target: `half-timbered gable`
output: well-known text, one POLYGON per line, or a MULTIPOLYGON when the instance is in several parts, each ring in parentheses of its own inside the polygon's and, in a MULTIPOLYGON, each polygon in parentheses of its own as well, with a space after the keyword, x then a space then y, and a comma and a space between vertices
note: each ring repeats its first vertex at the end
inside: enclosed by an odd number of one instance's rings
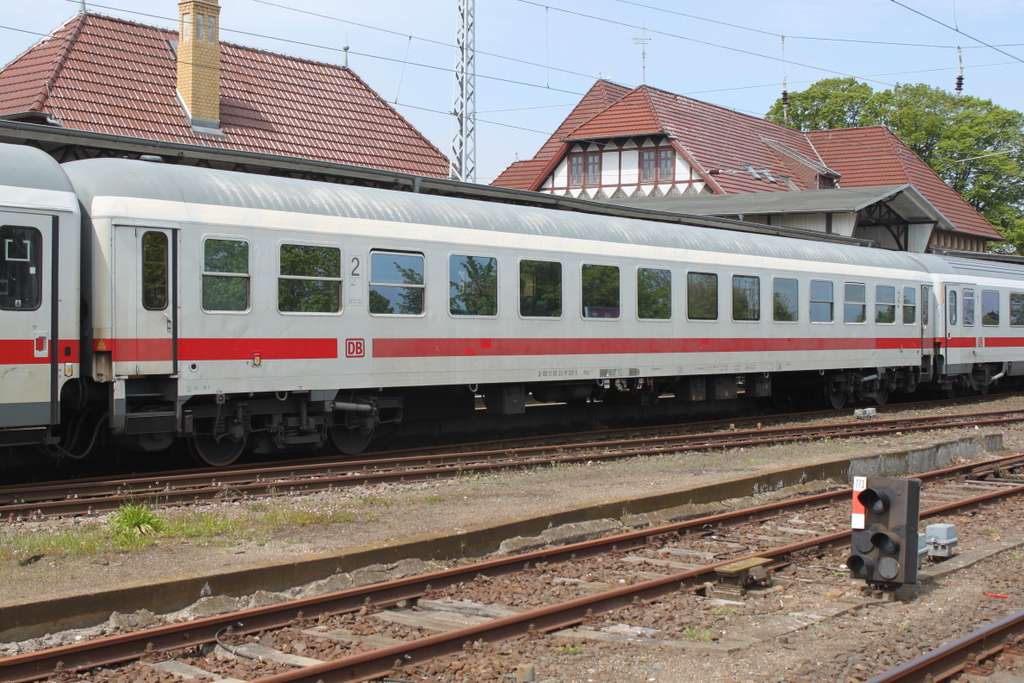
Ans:
MULTIPOLYGON (((862 236, 894 249, 950 249, 984 252, 988 241, 999 240, 1002 235, 884 126, 804 133, 769 121, 644 85, 631 90, 599 80, 533 159, 513 163, 494 181, 494 185, 594 200, 641 202, 666 197, 755 194, 862 187, 913 186, 916 199, 905 207, 922 203, 931 206, 924 214, 902 215, 891 201, 877 207, 864 207, 842 219, 828 212, 810 228, 832 233, 843 219, 854 220, 843 233, 862 236)), ((756 198, 748 207, 747 216, 777 212, 779 203, 773 203, 772 211, 756 212, 756 198)), ((813 220, 805 216, 774 219, 789 223, 796 220, 803 226, 813 220)), ((687 213, 685 201, 671 205, 687 213)))

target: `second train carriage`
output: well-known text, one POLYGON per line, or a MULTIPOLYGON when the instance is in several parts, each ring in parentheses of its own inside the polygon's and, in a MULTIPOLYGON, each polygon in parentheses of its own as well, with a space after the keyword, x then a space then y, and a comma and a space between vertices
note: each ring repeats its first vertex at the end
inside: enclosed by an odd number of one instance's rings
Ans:
POLYGON ((89 398, 120 444, 157 451, 183 436, 209 464, 229 463, 247 446, 263 451, 330 444, 347 453, 361 450, 379 424, 399 421, 411 401, 472 411, 474 396, 482 395, 490 412, 521 414, 528 394, 542 402, 597 400, 653 401, 668 391, 682 401, 821 392, 837 407, 850 398, 883 402, 890 390, 913 390, 923 382, 952 391, 961 386, 982 390, 1005 376, 1023 373, 1024 270, 1012 265, 983 263, 815 242, 128 160, 95 159, 50 169, 67 175, 83 207, 82 376, 66 394, 89 398))

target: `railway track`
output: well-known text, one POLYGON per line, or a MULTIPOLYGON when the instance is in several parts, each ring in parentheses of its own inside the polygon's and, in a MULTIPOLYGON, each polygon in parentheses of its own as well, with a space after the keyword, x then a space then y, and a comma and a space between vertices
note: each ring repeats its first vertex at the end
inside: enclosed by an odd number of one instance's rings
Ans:
MULTIPOLYGON (((687 609, 673 609, 672 601, 708 600, 699 594, 724 566, 753 557, 766 564, 766 572, 794 592, 805 581, 812 592, 825 589, 849 539, 848 489, 511 557, 507 557, 288 603, 0 659, 0 679, 28 683, 56 674, 66 680, 92 680, 88 670, 103 666, 103 680, 132 680, 144 671, 186 672, 267 683, 370 680, 386 676, 406 680, 429 680, 429 670, 476 656, 491 661, 489 645, 515 637, 520 644, 556 631, 562 639, 591 641, 615 637, 615 625, 621 622, 630 633, 649 631, 666 641, 685 632, 687 609)), ((1019 474, 1024 455, 923 474, 922 519, 950 515, 1024 495, 1024 479, 1019 474)))
POLYGON ((845 438, 975 426, 989 426, 1024 421, 1024 410, 1001 410, 951 415, 868 420, 828 424, 724 430, 715 432, 665 434, 665 428, 656 428, 654 435, 633 435, 626 438, 594 440, 586 438, 571 441, 559 436, 557 444, 509 446, 466 452, 390 452, 356 460, 299 462, 265 467, 249 467, 179 473, 171 472, 112 480, 77 480, 0 488, 0 518, 12 522, 23 519, 83 515, 112 511, 129 502, 142 502, 157 506, 192 504, 213 500, 242 500, 255 497, 276 497, 382 483, 404 483, 560 464, 611 460, 686 451, 739 447, 829 438, 845 438))
MULTIPOLYGON (((929 681, 936 683, 949 680, 962 674, 976 674, 982 677, 989 677, 999 669, 998 662, 1002 655, 1014 656, 1024 658, 1024 611, 1020 611, 981 628, 961 638, 940 647, 898 667, 870 679, 867 683, 908 683, 914 681, 929 681)), ((1005 680, 1012 681, 1021 679, 1015 676, 1005 680)), ((1017 668, 1024 663, 1022 658, 1017 668)))

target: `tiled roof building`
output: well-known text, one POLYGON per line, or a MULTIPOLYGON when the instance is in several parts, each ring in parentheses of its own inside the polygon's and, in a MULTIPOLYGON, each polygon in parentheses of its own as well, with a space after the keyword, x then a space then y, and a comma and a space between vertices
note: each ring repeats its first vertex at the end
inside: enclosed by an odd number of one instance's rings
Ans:
MULTIPOLYGON (((494 181, 494 185, 590 199, 619 201, 651 198, 713 194, 720 195, 863 187, 910 185, 937 212, 929 225, 917 227, 931 231, 930 246, 984 252, 986 241, 1002 239, 995 229, 903 143, 884 127, 875 127, 805 133, 765 120, 647 86, 630 89, 599 80, 532 159, 513 163, 494 181)), ((885 209, 889 228, 902 221, 890 206, 885 209)), ((907 248, 907 239, 899 239, 896 248, 907 248)), ((907 232, 907 221, 897 229, 907 232)), ((849 230, 858 228, 855 220, 849 230)))
POLYGON ((71 129, 334 162, 434 177, 448 176, 449 160, 349 68, 291 57, 219 41, 219 9, 216 0, 182 0, 179 5, 181 33, 91 13, 79 13, 0 70, 0 117, 31 122, 45 122, 71 129))

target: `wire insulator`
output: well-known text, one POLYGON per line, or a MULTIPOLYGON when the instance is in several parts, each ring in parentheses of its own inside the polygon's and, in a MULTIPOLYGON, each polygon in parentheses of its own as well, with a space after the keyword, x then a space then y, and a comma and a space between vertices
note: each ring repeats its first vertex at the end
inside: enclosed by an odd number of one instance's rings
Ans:
POLYGON ((962 94, 964 77, 961 75, 956 76, 956 83, 955 90, 958 95, 962 94))

